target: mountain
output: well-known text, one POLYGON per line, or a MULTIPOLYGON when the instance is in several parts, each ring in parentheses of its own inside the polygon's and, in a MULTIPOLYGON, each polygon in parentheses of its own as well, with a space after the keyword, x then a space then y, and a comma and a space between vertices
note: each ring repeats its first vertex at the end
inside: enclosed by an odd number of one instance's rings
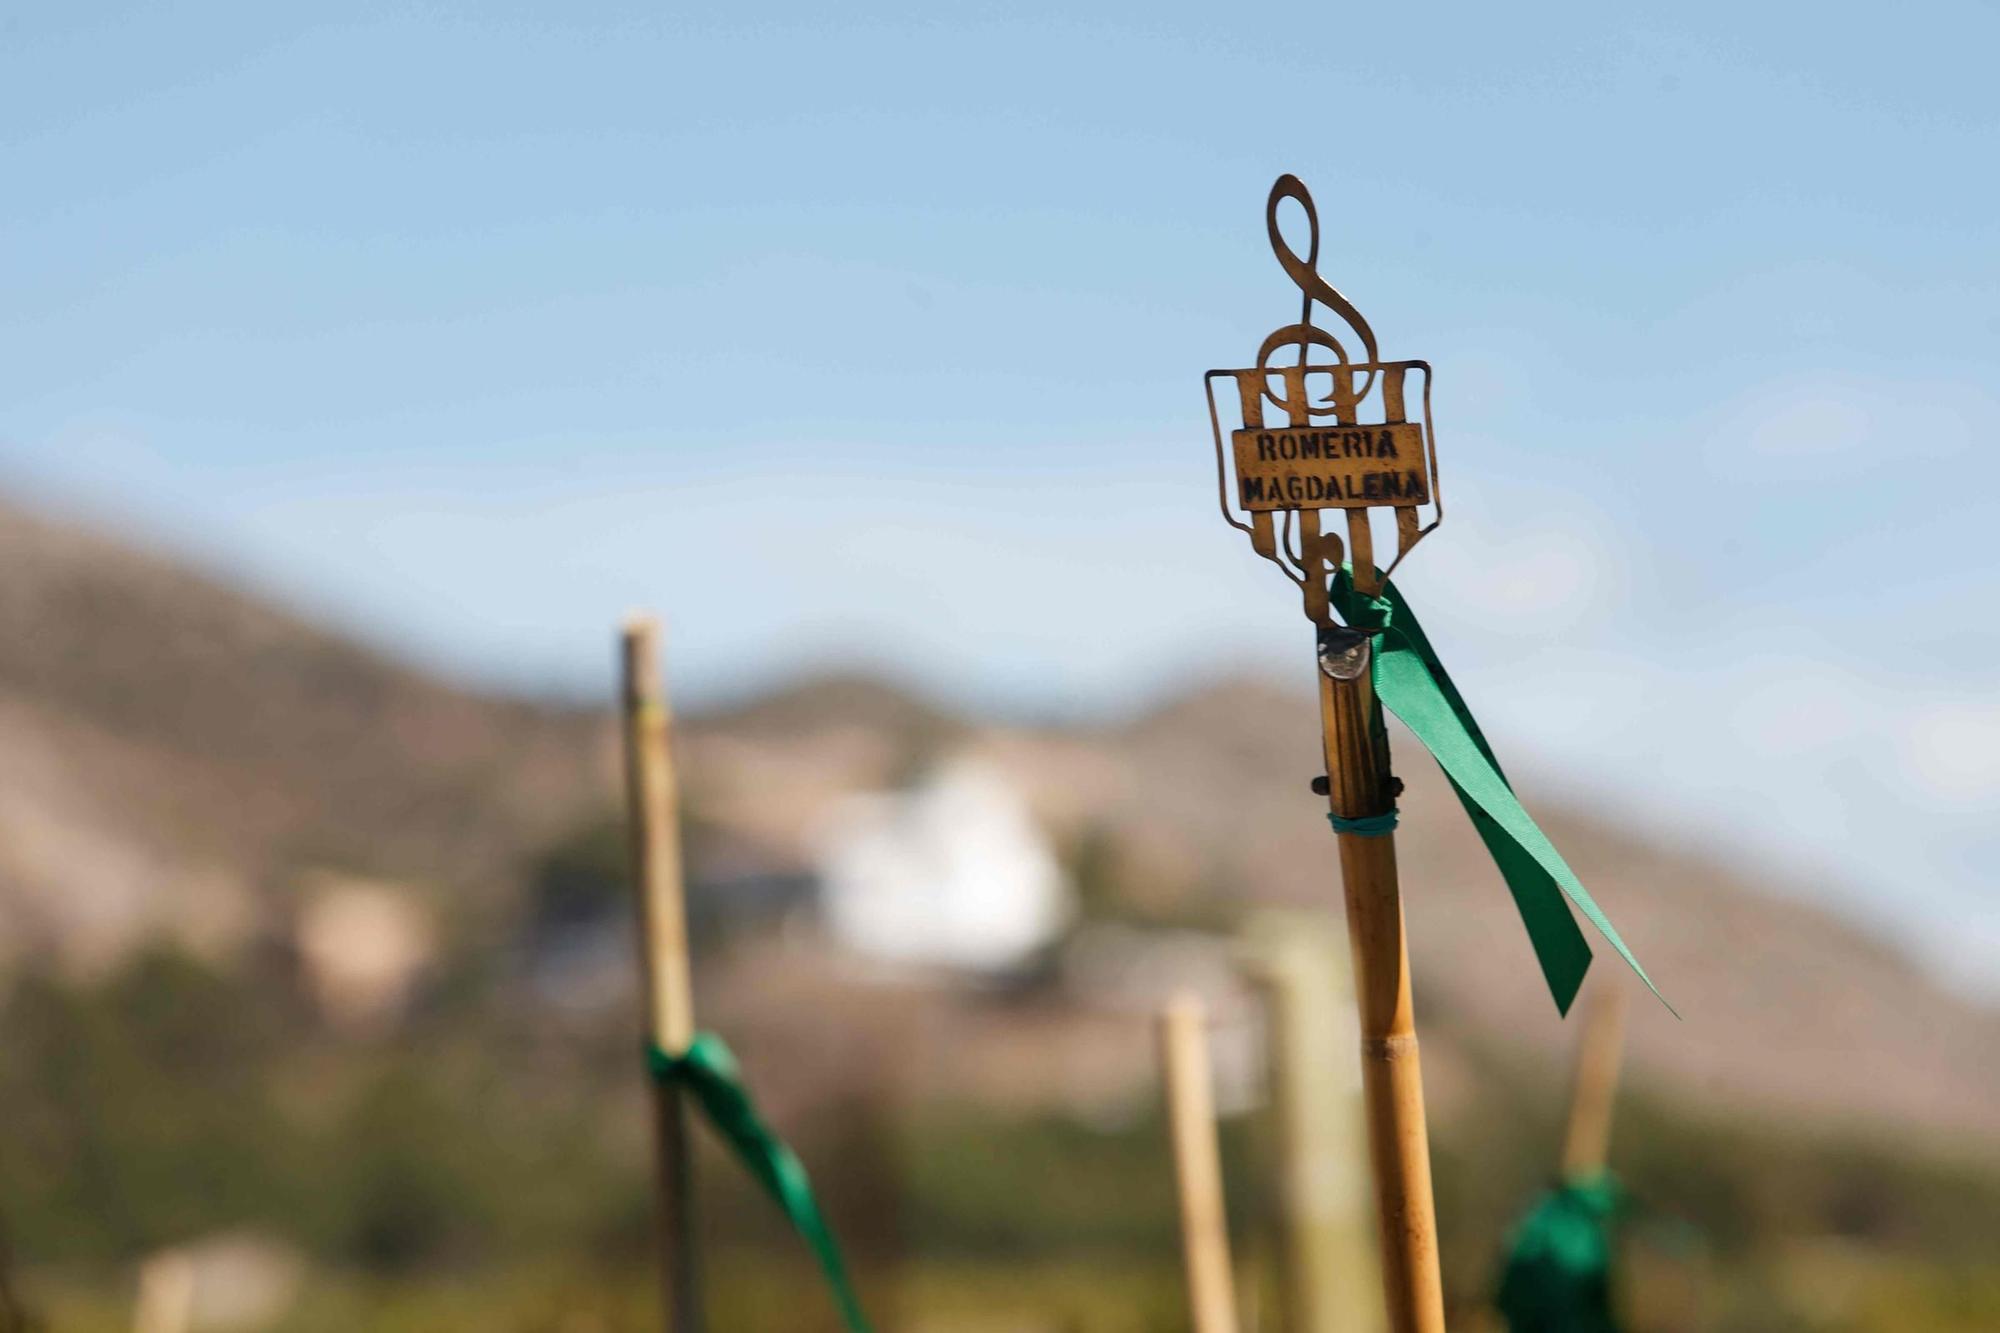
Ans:
MULTIPOLYGON (((617 807, 615 736, 608 715, 489 696, 434 679, 171 559, 11 503, 0 505, 0 956, 47 953, 77 968, 100 967, 159 934, 211 952, 237 946, 301 875, 319 868, 379 877, 453 904, 491 903, 519 890, 529 858, 617 807)), ((1096 846, 1128 911, 1189 920, 1249 901, 1339 911, 1334 845, 1308 781, 1320 771, 1311 683, 1215 682, 1113 726, 1031 727, 965 718, 874 679, 812 680, 682 722, 683 787, 699 819, 803 858, 817 821, 848 792, 894 783, 941 754, 973 750, 1013 777, 1062 847, 1096 846)), ((2000 1014, 1934 985, 1919 965, 1797 893, 1738 874, 1695 827, 1632 828, 1539 800, 1531 785, 1521 793, 1685 1017, 1635 996, 1631 1034, 1633 1080, 1724 1109, 2000 1142, 2000 1014)), ((1396 736, 1397 769, 1407 782, 1399 840, 1426 1067, 1439 1115, 1464 1113, 1475 1069, 1495 1051, 1553 1063, 1568 1047, 1507 894, 1448 790, 1409 736, 1396 736)), ((1615 979, 1622 966, 1600 947, 1598 977, 1615 979)))
POLYGON ((162 555, 0 500, 0 942, 0 953, 51 952, 76 967, 101 966, 158 932, 203 950, 227 949, 253 928, 262 909, 301 870, 317 867, 452 888, 474 888, 517 870, 522 855, 601 802, 613 759, 603 718, 479 695, 434 680, 162 555))

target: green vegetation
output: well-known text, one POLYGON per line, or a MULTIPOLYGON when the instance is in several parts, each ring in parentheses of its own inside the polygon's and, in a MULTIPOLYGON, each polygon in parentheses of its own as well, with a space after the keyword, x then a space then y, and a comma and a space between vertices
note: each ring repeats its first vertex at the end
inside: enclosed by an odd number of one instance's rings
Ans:
POLYGON ((276 1232, 327 1261, 378 1273, 410 1272, 449 1261, 487 1261, 528 1247, 562 1248, 599 1234, 619 1216, 644 1218, 643 1186, 598 1145, 586 1082, 554 1097, 506 1065, 512 1041, 470 1029, 449 1015, 393 1042, 347 1044, 311 1031, 282 977, 265 968, 222 974, 179 956, 153 952, 96 987, 72 988, 35 975, 20 979, 0 1014, 0 1122, 8 1125, 8 1151, 0 1156, 0 1202, 23 1263, 104 1264, 210 1231, 248 1224, 276 1232))
MULTIPOLYGON (((132 1261, 150 1249, 228 1227, 251 1226, 297 1245, 316 1265, 287 1329, 625 1330, 650 1326, 649 1211, 637 1080, 626 1042, 550 1034, 502 998, 437 999, 392 1041, 339 1041, 313 1028, 278 959, 220 972, 171 953, 149 953, 93 986, 22 977, 0 1009, 1 1202, 26 1304, 51 1328, 125 1327, 132 1261)), ((1640 1208, 1628 1232, 1629 1290, 1641 1330, 1809 1331, 2000 1328, 2000 1265, 1992 1251, 2000 1179, 1871 1144, 1691 1117, 1640 1090, 1626 1101, 1616 1158, 1640 1208)), ((963 1107, 854 1106, 800 1142, 885 1325, 1003 1329, 1033 1318, 1100 1333, 1178 1328, 1181 1319, 1171 1193, 1158 1121, 1097 1128, 1055 1118, 1007 1119, 963 1107)), ((1500 1237, 1551 1162, 1556 1110, 1544 1080, 1499 1068, 1486 1073, 1490 1114, 1438 1128, 1437 1173, 1448 1282, 1464 1316, 1487 1292, 1500 1237)), ((761 1199, 709 1145, 701 1166, 719 1326, 754 1332, 832 1327, 807 1258, 761 1199)), ((1225 1148, 1244 1261, 1266 1254, 1253 1117, 1227 1126, 1225 1148)))

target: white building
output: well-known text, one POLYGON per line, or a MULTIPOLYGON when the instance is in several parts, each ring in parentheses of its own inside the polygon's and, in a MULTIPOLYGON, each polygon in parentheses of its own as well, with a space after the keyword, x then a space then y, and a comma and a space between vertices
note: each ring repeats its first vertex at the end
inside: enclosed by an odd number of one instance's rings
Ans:
POLYGON ((817 843, 824 916, 835 939, 854 952, 880 961, 998 973, 1017 967, 1054 940, 1068 920, 1071 898, 1050 842, 1035 823, 1025 800, 1003 773, 980 761, 958 758, 910 791, 856 796, 838 805, 817 843))

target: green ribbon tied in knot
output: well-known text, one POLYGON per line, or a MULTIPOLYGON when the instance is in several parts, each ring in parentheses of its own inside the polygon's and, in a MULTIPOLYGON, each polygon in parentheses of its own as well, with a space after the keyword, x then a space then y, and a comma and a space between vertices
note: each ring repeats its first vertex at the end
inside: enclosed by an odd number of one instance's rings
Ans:
POLYGON ((1329 589, 1330 601, 1350 628, 1372 633, 1372 682, 1379 700, 1407 726, 1439 763, 1512 894, 1557 1007, 1566 1016, 1592 960, 1591 949, 1564 902, 1575 905, 1656 996, 1666 1002, 1601 909, 1517 799, 1481 731, 1400 592, 1385 579, 1379 597, 1355 590, 1349 569, 1336 571, 1329 589))
POLYGON ((1494 1301, 1512 1333, 1619 1333, 1611 1302, 1613 1246, 1612 1224, 1623 1200, 1615 1179, 1605 1172, 1589 1179, 1566 1182, 1544 1195, 1510 1234, 1506 1259, 1494 1301))
POLYGON ((648 1068, 656 1082, 685 1090, 763 1190, 776 1202, 814 1254, 849 1333, 871 1333, 836 1242, 816 1202, 805 1167, 796 1154, 763 1122, 743 1081, 739 1064, 720 1036, 703 1031, 678 1058, 655 1046, 648 1046, 648 1068))

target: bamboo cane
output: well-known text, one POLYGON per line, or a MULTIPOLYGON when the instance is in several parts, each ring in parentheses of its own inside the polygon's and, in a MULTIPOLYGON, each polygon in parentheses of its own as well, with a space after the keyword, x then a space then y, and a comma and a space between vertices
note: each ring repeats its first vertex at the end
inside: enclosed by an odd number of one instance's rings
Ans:
MULTIPOLYGON (((669 745, 670 717, 660 676, 660 624, 650 617, 634 616, 622 628, 623 709, 631 856, 637 888, 646 1034, 650 1042, 671 1055, 685 1051, 694 1034, 677 812, 677 793, 669 745)), ((677 1088, 656 1080, 652 1088, 661 1271, 668 1333, 700 1333, 703 1320, 692 1228, 692 1177, 684 1102, 677 1088)))
POLYGON ((1608 1148, 1621 1063, 1627 993, 1620 987, 1602 984, 1592 995, 1579 1045, 1561 1167, 1564 1181, 1578 1182, 1592 1179, 1604 1172, 1608 1159, 1608 1148))
POLYGON ((1267 1059, 1275 1134, 1282 1328, 1287 1333, 1379 1333, 1383 1322, 1373 1221, 1369 1213, 1365 1132, 1357 1072, 1334 1058, 1352 1006, 1342 993, 1351 973, 1343 931, 1320 915, 1285 913, 1259 917, 1248 934, 1246 972, 1265 997, 1267 1059))
MULTIPOLYGON (((1365 836, 1341 831, 1338 842, 1361 1029, 1361 1064, 1376 1193, 1388 1324, 1393 1333, 1442 1333, 1445 1328, 1421 1073, 1393 836, 1365 836)), ((1347 820, 1384 815, 1393 809, 1395 792, 1382 709, 1372 690, 1369 636, 1329 626, 1320 630, 1320 692, 1330 808, 1347 820)), ((1354 569, 1373 570, 1357 547, 1354 569)))
POLYGON ((1198 997, 1181 993, 1160 1014, 1160 1030, 1167 1106, 1177 1185, 1187 1286, 1194 1333, 1237 1333, 1235 1295, 1216 1130, 1205 1009, 1198 997))

